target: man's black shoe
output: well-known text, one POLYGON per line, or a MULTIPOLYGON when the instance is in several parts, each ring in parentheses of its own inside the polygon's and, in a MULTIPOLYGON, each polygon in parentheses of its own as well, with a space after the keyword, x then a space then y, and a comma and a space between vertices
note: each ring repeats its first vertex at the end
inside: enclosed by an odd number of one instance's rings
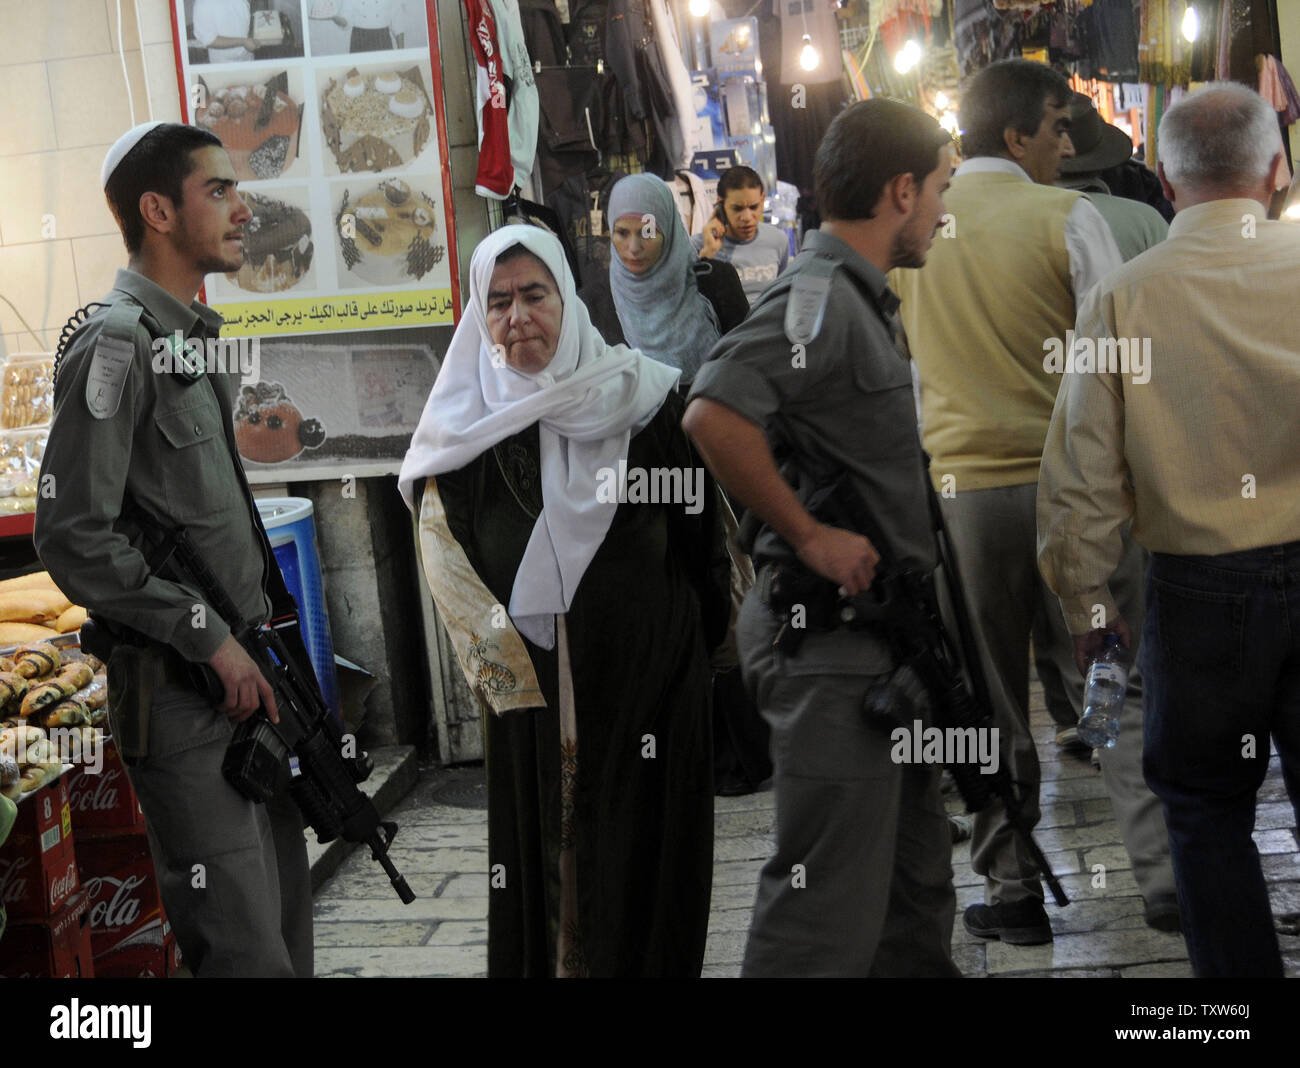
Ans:
POLYGON ((1144 901, 1144 919, 1147 926, 1160 931, 1170 933, 1181 933, 1181 919, 1176 894, 1154 896, 1150 901, 1144 901))
POLYGON ((1011 945, 1037 945, 1053 941, 1053 933, 1042 900, 1030 897, 1015 902, 990 905, 977 904, 968 907, 963 916, 963 924, 968 932, 980 938, 997 939, 1011 945))

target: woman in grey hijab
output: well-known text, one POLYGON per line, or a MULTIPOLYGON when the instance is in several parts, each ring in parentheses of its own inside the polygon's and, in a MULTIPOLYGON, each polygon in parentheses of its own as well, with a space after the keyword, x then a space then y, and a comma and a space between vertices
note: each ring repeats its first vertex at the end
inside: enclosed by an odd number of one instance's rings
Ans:
POLYGON ((614 303, 628 343, 652 358, 682 371, 681 385, 688 386, 717 339, 744 317, 749 307, 736 272, 730 264, 698 260, 673 201, 673 193, 663 181, 651 174, 636 174, 621 179, 611 193, 608 210, 614 254, 610 261, 610 280, 614 303))
MULTIPOLYGON (((716 260, 699 260, 679 216, 669 187, 654 175, 638 174, 621 179, 611 193, 608 210, 612 247, 610 278, 614 302, 628 342, 647 356, 681 370, 683 392, 721 335, 743 320, 750 306, 733 265, 716 260)), ((768 729, 745 691, 738 666, 734 637, 734 616, 754 580, 753 565, 737 544, 737 521, 729 504, 719 490, 719 501, 731 562, 732 620, 725 643, 713 653, 714 790, 722 796, 752 793, 771 773, 768 729)))

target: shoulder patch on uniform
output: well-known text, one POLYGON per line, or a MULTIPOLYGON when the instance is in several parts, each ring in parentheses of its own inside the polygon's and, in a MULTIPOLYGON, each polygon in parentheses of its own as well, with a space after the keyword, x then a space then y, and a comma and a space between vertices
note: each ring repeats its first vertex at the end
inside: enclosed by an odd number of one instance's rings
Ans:
POLYGON ((838 265, 837 260, 816 254, 794 275, 787 303, 784 328, 787 339, 793 344, 809 344, 817 337, 822 326, 830 294, 831 280, 838 265))
POLYGON ((108 419, 117 413, 135 352, 135 329, 143 310, 142 306, 131 301, 118 301, 109 311, 95 345, 86 382, 85 397, 89 412, 96 419, 108 419))

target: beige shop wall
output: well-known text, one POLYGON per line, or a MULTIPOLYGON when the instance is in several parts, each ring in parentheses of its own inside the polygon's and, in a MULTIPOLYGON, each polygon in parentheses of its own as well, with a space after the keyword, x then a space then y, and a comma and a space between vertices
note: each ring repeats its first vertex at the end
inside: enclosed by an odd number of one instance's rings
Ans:
POLYGON ((98 183, 100 165, 107 148, 132 122, 125 79, 129 78, 137 122, 155 119, 179 120, 169 8, 166 0, 141 0, 139 28, 133 0, 121 1, 123 55, 118 52, 118 0, 0 0, 0 22, 7 46, 0 59, 0 224, 0 293, 11 302, 41 338, 42 346, 23 328, 13 310, 0 299, 0 354, 54 348, 62 325, 76 308, 105 294, 126 254, 98 183))
MULTIPOLYGON (((125 81, 129 75, 136 122, 180 119, 169 0, 39 0, 0 0, 0 23, 7 46, 0 55, 0 292, 13 305, 41 339, 39 345, 4 300, 0 300, 0 357, 16 352, 54 350, 63 322, 81 305, 100 298, 111 286, 115 270, 125 263, 125 251, 97 179, 107 147, 133 122, 125 81), (118 53, 119 5, 125 56, 118 53)), ((455 0, 438 0, 448 132, 462 280, 474 246, 487 233, 486 205, 473 192, 477 154, 468 40, 462 5, 455 0)))

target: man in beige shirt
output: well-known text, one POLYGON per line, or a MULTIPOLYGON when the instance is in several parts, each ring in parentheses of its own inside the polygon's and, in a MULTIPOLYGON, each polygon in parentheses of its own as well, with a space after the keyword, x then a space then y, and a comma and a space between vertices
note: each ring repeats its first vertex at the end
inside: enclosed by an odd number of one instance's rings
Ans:
POLYGON ((1242 85, 1216 83, 1170 108, 1159 129, 1161 184, 1178 211, 1166 241, 1105 277, 1080 305, 1075 341, 1049 430, 1038 488, 1039 561, 1046 582, 1059 596, 1081 669, 1110 631, 1134 642, 1106 584, 1121 551, 1120 531, 1131 518, 1133 538, 1153 552, 1138 659, 1144 680, 1144 771, 1166 814, 1185 938, 1197 976, 1284 974, 1258 854, 1252 840, 1256 793, 1267 771, 1271 735, 1294 803, 1300 805, 1300 464, 1296 434, 1300 401, 1300 359, 1293 322, 1295 281, 1300 275, 1300 227, 1265 218, 1264 206, 1286 169, 1275 115, 1258 95, 1242 85))

